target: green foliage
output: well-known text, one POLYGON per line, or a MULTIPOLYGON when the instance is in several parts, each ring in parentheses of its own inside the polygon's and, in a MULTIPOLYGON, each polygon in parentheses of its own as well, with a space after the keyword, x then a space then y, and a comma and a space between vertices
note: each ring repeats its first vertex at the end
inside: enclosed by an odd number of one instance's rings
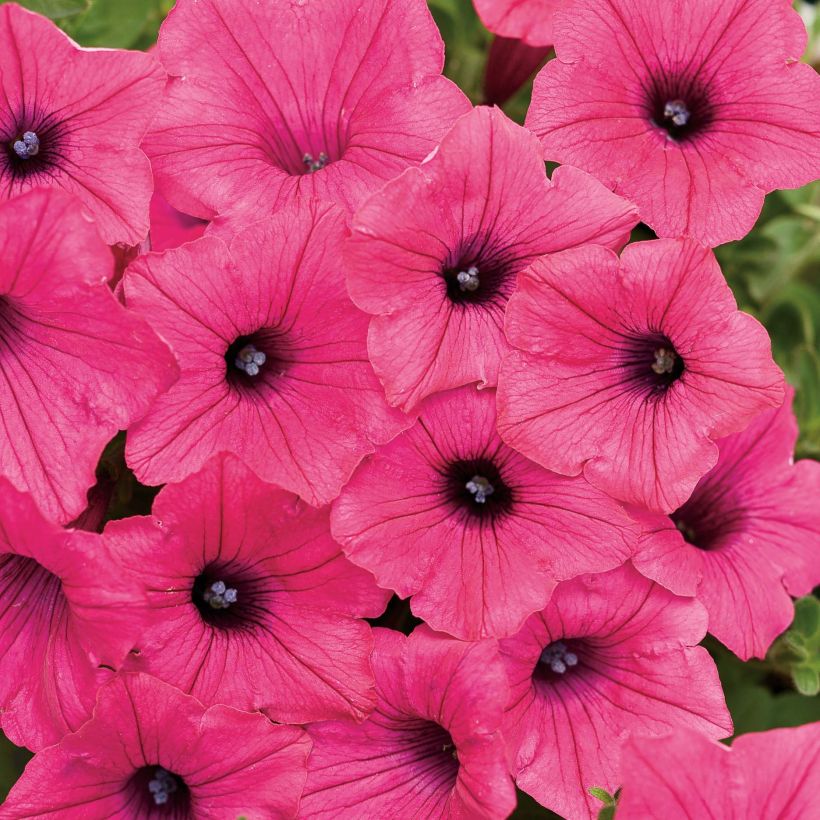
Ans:
POLYGON ((774 357, 797 390, 795 408, 800 426, 798 456, 820 457, 820 356, 817 351, 820 338, 820 183, 814 183, 798 190, 774 192, 767 197, 763 212, 754 230, 746 238, 715 249, 724 273, 741 307, 759 318, 770 332, 774 357))
POLYGON ((791 627, 774 643, 766 658, 780 674, 789 676, 796 691, 805 696, 816 696, 820 691, 820 600, 812 596, 808 596, 795 601, 795 616, 791 627))
MULTIPOLYGON (((23 7, 55 20, 86 12, 90 7, 92 0, 13 0, 23 7)), ((0 3, 7 2, 11 2, 12 0, 0 0, 0 3)))
POLYGON ((605 789, 597 787, 593 787, 588 790, 590 794, 604 804, 598 815, 598 820, 613 820, 620 796, 621 790, 617 790, 614 795, 609 794, 605 789))

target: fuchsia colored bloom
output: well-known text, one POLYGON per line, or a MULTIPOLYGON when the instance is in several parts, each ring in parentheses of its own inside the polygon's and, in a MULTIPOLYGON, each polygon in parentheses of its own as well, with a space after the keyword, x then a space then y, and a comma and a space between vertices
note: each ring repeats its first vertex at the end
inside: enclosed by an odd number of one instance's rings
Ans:
POLYGON ((798 62, 806 46, 806 28, 787 0, 666 0, 662 4, 635 0, 581 0, 554 16, 554 40, 557 56, 537 77, 526 125, 541 137, 548 159, 573 164, 592 173, 639 206, 642 219, 663 237, 689 236, 711 246, 743 237, 752 227, 768 191, 805 185, 820 176, 820 78, 811 67, 798 62))
POLYGON ((548 472, 504 445, 496 431, 495 392, 466 387, 431 398, 422 406, 417 424, 378 452, 359 469, 333 506, 332 531, 350 559, 374 573, 379 584, 390 588, 403 597, 413 595, 413 612, 435 628, 464 639, 509 635, 519 628, 528 615, 544 607, 557 581, 591 571, 603 571, 619 565, 633 552, 636 535, 634 525, 618 504, 580 478, 571 479, 548 472))
POLYGON ((705 649, 695 646, 705 635, 707 619, 702 606, 693 599, 679 598, 642 577, 628 565, 602 575, 587 575, 559 585, 545 610, 532 616, 518 634, 499 643, 512 690, 502 731, 512 753, 512 769, 518 785, 547 807, 568 817, 596 817, 600 804, 587 793, 593 785, 614 792, 621 782, 619 759, 622 741, 630 735, 658 735, 672 726, 688 726, 714 739, 731 734, 732 723, 725 705, 716 667, 705 649))
POLYGON ((182 213, 169 204, 161 194, 155 193, 151 200, 150 211, 150 242, 152 251, 160 251, 177 247, 202 236, 208 223, 204 220, 182 213))
POLYGON ((55 186, 76 195, 95 221, 106 243, 136 244, 148 233, 148 205, 152 190, 152 177, 149 162, 139 145, 160 101, 165 77, 157 60, 149 54, 119 50, 81 49, 47 19, 9 3, 0 8, 0 200, 13 198, 35 186, 55 186))
POLYGON ((817 795, 820 789, 820 722, 807 725, 744 735, 734 740, 731 749, 689 729, 678 729, 668 737, 634 738, 627 742, 623 758, 623 792, 617 811, 618 817, 627 820, 666 820, 671 817, 692 820, 713 817, 722 820, 805 820, 816 815, 817 795))
POLYGON ((350 303, 338 265, 346 229, 342 210, 310 201, 295 203, 268 220, 234 236, 230 244, 209 236, 163 254, 148 254, 131 265, 124 281, 127 304, 142 313, 172 348, 182 371, 178 383, 157 400, 144 420, 128 432, 127 461, 142 482, 152 484, 180 480, 201 468, 213 452, 234 452, 262 478, 278 484, 317 505, 332 500, 362 457, 410 423, 403 415, 388 408, 365 351, 367 318, 350 303))
POLYGON ((506 329, 510 342, 522 350, 506 358, 499 385, 499 431, 506 442, 547 468, 572 476, 582 471, 588 480, 614 497, 663 512, 675 511, 689 496, 698 480, 716 463, 718 451, 714 439, 742 430, 759 413, 784 401, 783 375, 772 360, 768 336, 758 321, 739 311, 712 252, 688 240, 661 240, 629 245, 619 259, 608 249, 588 247, 539 260, 521 278, 519 290, 509 304, 506 329))
POLYGON ((469 109, 469 102, 454 84, 439 75, 443 65, 443 45, 424 0, 385 0, 260 3, 256 1, 180 0, 163 25, 159 40, 161 60, 172 77, 166 91, 166 99, 146 144, 161 191, 180 210, 207 218, 235 206, 240 212, 272 212, 299 194, 335 201, 349 208, 400 171, 424 158, 459 114, 469 109))
POLYGON ((408 637, 389 630, 375 629, 376 646, 372 658, 378 694, 376 710, 368 720, 357 726, 341 722, 321 723, 308 728, 314 743, 300 816, 356 819, 364 817, 439 818, 506 818, 515 806, 514 790, 507 770, 502 739, 498 732, 508 688, 495 641, 465 643, 445 637, 421 625, 408 637))
POLYGON ((98 686, 121 664, 139 636, 139 626, 131 616, 138 593, 135 583, 119 572, 97 534, 64 530, 44 519, 29 496, 18 492, 4 479, 0 478, 0 722, 3 732, 16 743, 35 750, 58 741, 65 733, 76 730, 90 716, 98 686))
POLYGON ((119 676, 100 690, 93 718, 78 731, 35 756, 0 811, 3 820, 53 816, 63 818, 115 818, 121 820, 164 817, 215 820, 243 816, 252 819, 295 817, 306 776, 306 761, 311 745, 306 733, 296 727, 276 726, 259 714, 249 714, 221 705, 206 709, 194 699, 147 675, 119 676))
POLYGON ((720 453, 717 465, 699 482, 689 500, 668 517, 636 511, 646 530, 633 560, 639 571, 679 594, 696 595, 709 612, 709 631, 741 658, 762 657, 775 638, 789 626, 794 613, 790 596, 807 595, 820 580, 820 463, 810 460, 792 463, 797 428, 790 389, 785 405, 760 415, 746 430, 718 441, 720 453))
POLYGON ((330 536, 328 510, 316 511, 288 493, 259 480, 235 458, 222 456, 211 460, 204 470, 180 484, 166 486, 154 502, 153 517, 131 518, 109 524, 104 536, 123 566, 123 573, 143 585, 147 600, 141 609, 134 608, 134 619, 145 624, 135 666, 187 691, 207 705, 221 703, 248 710, 261 710, 279 722, 297 723, 334 718, 362 718, 374 706, 373 678, 368 659, 372 647, 371 630, 358 616, 378 616, 384 609, 389 594, 376 587, 371 576, 350 564, 330 536))
POLYGON ((418 168, 409 169, 368 200, 354 217, 352 238, 345 244, 349 293, 358 306, 376 316, 371 321, 368 343, 370 358, 391 402, 407 410, 432 393, 472 382, 495 386, 501 355, 508 349, 502 329, 505 308, 519 272, 539 256, 590 242, 617 247, 625 241, 637 218, 633 208, 590 177, 572 168, 558 168, 551 182, 545 175, 543 155, 536 139, 495 109, 479 108, 459 119, 433 155, 418 168))
POLYGON ((521 40, 529 46, 547 46, 553 43, 553 20, 555 13, 567 4, 567 0, 474 0, 475 8, 487 29, 500 37, 521 40))
MULTIPOLYGON (((19 489, 29 491, 47 516, 65 523, 75 518, 86 507, 86 492, 95 482, 95 466, 107 440, 145 413, 157 394, 172 384, 178 373, 171 355, 142 319, 125 310, 114 298, 105 280, 111 271, 111 255, 91 223, 78 212, 76 200, 56 190, 36 190, 0 205, 0 460, 0 471, 19 489)), ((0 8, 0 20, 9 10, 5 5, 0 8)))

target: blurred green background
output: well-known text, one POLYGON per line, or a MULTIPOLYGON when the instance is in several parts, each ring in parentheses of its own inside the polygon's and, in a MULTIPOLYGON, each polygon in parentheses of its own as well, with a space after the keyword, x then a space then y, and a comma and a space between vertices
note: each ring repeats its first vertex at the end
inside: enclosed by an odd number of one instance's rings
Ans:
MULTIPOLYGON (((820 357, 817 337, 820 332, 820 181, 799 190, 771 193, 755 229, 744 239, 715 249, 720 263, 741 307, 759 318, 770 331, 775 358, 797 390, 795 407, 801 427, 797 457, 820 458, 820 357)), ((704 643, 716 660, 737 734, 820 720, 820 698, 818 694, 820 670, 820 601, 816 595, 797 602, 795 624, 774 644, 765 661, 741 662, 710 637, 704 643)), ((156 41, 157 31, 174 0, 17 0, 22 5, 50 17, 83 46, 147 49, 156 41)), ((447 47, 446 73, 477 103, 482 102, 482 84, 487 51, 492 37, 479 22, 470 0, 428 0, 447 47)), ((13 746, 0 735, 0 798, 4 797, 31 755, 13 746)), ((814 3, 798 0, 794 4, 805 19, 811 35, 805 60, 820 68, 820 16, 814 3)), ((531 90, 530 82, 505 107, 506 114, 523 124, 531 90)), ((522 794, 516 818, 556 817, 522 794)), ((633 238, 647 238, 652 234, 639 227, 633 238)))

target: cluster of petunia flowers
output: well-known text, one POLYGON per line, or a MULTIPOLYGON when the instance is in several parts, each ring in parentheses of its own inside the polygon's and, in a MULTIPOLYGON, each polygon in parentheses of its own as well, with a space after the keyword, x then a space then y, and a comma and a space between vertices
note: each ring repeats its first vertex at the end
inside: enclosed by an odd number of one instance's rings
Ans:
POLYGON ((820 583, 820 465, 792 459, 797 432, 791 397, 761 324, 739 310, 710 248, 748 233, 769 190, 806 184, 820 175, 820 79, 800 58, 807 34, 787 0, 475 0, 502 53, 554 46, 556 55, 537 76, 525 129, 491 106, 475 106, 442 74, 443 44, 423 0, 177 0, 153 53, 80 49, 47 20, 12 4, 0 5, 0 723, 9 739, 36 752, 0 812, 0 817, 131 818, 504 818, 515 807, 515 785, 568 819, 594 817, 600 805, 588 789, 623 790, 617 817, 807 817, 820 785, 820 723, 719 744, 733 732, 715 665, 700 643, 708 631, 741 658, 760 657, 792 620, 792 599, 820 583), (126 430, 125 461, 142 485, 161 486, 150 514, 105 521, 113 486, 96 465, 116 432, 126 430), (391 601, 408 600, 416 625, 411 634, 372 625, 391 601), (662 238, 627 245, 639 220, 662 238))

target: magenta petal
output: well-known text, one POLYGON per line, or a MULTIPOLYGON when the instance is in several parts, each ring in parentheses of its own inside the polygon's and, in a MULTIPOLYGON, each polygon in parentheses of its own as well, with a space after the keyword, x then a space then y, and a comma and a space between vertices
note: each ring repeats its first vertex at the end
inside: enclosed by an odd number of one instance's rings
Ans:
POLYGON ((504 758, 503 744, 498 731, 507 686, 495 642, 464 643, 447 638, 421 626, 409 637, 384 629, 375 630, 376 646, 372 657, 379 700, 372 718, 357 726, 336 722, 316 724, 308 728, 314 744, 301 810, 302 816, 343 818, 380 817, 504 818, 513 810, 516 801, 504 758))
POLYGON ((783 403, 783 375, 772 359, 768 334, 755 319, 739 311, 711 251, 687 240, 660 240, 628 246, 620 260, 608 249, 585 247, 539 259, 526 271, 507 311, 506 333, 518 350, 505 359, 499 381, 499 431, 506 442, 547 468, 570 476, 582 472, 592 484, 625 502, 669 513, 681 505, 717 459, 715 439, 745 428, 760 412, 783 403))
POLYGON ((332 532, 352 561, 372 572, 380 585, 394 589, 401 597, 413 596, 412 609, 434 628, 464 639, 510 635, 530 614, 544 607, 557 581, 589 571, 604 571, 625 562, 635 545, 636 528, 618 504, 580 478, 567 478, 544 470, 503 445, 495 430, 495 392, 466 387, 425 400, 417 424, 380 450, 357 471, 333 506, 332 532), (477 473, 493 487, 482 502, 468 486, 477 473))
POLYGON ((541 138, 548 159, 584 168, 639 206, 641 218, 663 237, 689 236, 712 247, 743 236, 752 228, 768 190, 801 186, 820 176, 820 79, 812 68, 798 63, 806 44, 806 30, 799 16, 787 3, 753 0, 735 6, 718 0, 657 7, 628 0, 581 0, 554 16, 553 39, 557 55, 537 76, 526 124, 541 138))
POLYGON ((0 144, 9 145, 30 130, 39 136, 40 150, 36 157, 18 163, 5 149, 0 155, 0 200, 13 198, 32 188, 48 185, 75 194, 107 243, 137 244, 148 234, 148 207, 153 185, 149 161, 139 146, 158 105, 165 77, 155 57, 141 52, 103 49, 81 49, 49 20, 11 4, 0 9, 0 89, 5 103, 0 114, 0 144))
POLYGON ((122 574, 98 535, 64 530, 44 519, 29 496, 19 493, 4 479, 0 479, 0 712, 3 732, 14 742, 36 750, 58 741, 66 733, 78 729, 91 714, 97 688, 120 666, 138 638, 143 624, 138 615, 140 594, 136 584, 122 574))
POLYGON ((58 817, 103 817, 125 820, 156 815, 157 807, 148 784, 161 766, 174 783, 166 806, 178 815, 214 818, 246 816, 252 818, 295 816, 305 779, 310 740, 299 728, 274 725, 262 715, 245 713, 220 705, 205 709, 198 701, 147 675, 126 675, 115 678, 100 691, 93 718, 78 731, 35 756, 3 805, 3 818, 58 817))
POLYGON ((106 283, 112 257, 88 220, 79 213, 74 200, 60 192, 39 189, 0 206, 0 421, 5 434, 0 439, 0 471, 20 489, 29 491, 47 515, 62 522, 72 521, 86 506, 86 492, 95 482, 94 470, 105 444, 117 433, 144 415, 155 398, 177 378, 177 368, 168 350, 141 318, 120 306, 106 283))
POLYGON ((137 613, 147 623, 134 665, 190 693, 206 704, 224 703, 244 710, 261 710, 278 722, 298 723, 335 718, 363 719, 374 705, 373 678, 368 658, 372 645, 370 626, 356 616, 381 614, 388 596, 366 572, 350 565, 330 536, 328 510, 315 510, 291 494, 261 481, 233 456, 216 456, 203 470, 179 484, 168 485, 158 494, 151 518, 133 518, 108 524, 104 536, 128 575, 137 578, 147 597, 137 613), (220 609, 209 604, 206 593, 216 581, 235 591, 234 603, 220 609))
POLYGON ((344 245, 348 290, 356 305, 373 315, 368 338, 368 353, 391 404, 410 410, 432 393, 474 382, 487 387, 496 385, 500 360, 508 348, 503 331, 505 307, 519 272, 539 256, 592 242, 618 248, 636 222, 634 210, 591 177, 573 168, 559 168, 550 180, 545 176, 542 152, 535 137, 506 118, 500 110, 481 107, 461 117, 422 166, 409 169, 367 200, 354 216, 352 237, 344 245), (469 291, 456 277, 474 269, 477 287, 469 291))
POLYGON ((664 735, 670 727, 690 727, 716 739, 731 733, 731 724, 715 666, 705 649, 696 646, 706 631, 706 613, 693 599, 679 598, 642 578, 628 565, 605 574, 585 576, 559 585, 546 609, 532 616, 517 635, 499 642, 512 690, 503 730, 510 749, 517 784, 544 805, 567 817, 596 817, 600 805, 587 791, 594 785, 614 792, 621 783, 620 747, 630 735, 664 735))
POLYGON ((397 4, 383 0, 354 4, 338 2, 293 6, 240 0, 228 5, 207 2, 179 2, 161 29, 160 59, 171 76, 164 103, 146 142, 160 189, 180 210, 207 218, 229 210, 270 213, 300 196, 315 196, 353 209, 365 196, 407 166, 421 162, 456 117, 470 107, 457 86, 438 76, 443 65, 443 45, 425 3, 418 0, 397 4))
POLYGON ((626 745, 623 760, 623 792, 617 811, 626 820, 664 819, 672 816, 692 820, 699 820, 706 816, 740 820, 753 817, 763 820, 797 820, 812 816, 820 783, 820 768, 816 765, 820 751, 820 723, 744 735, 736 739, 730 749, 690 729, 678 729, 669 736, 654 738, 632 738, 626 745))
POLYGON ((669 516, 639 514, 645 530, 632 561, 642 573, 675 591, 696 595, 709 612, 709 631, 741 658, 762 657, 777 636, 787 628, 794 614, 790 595, 807 595, 820 580, 820 557, 816 546, 820 537, 820 511, 815 504, 820 483, 820 465, 810 460, 792 464, 797 425, 791 406, 793 393, 791 389, 783 406, 760 415, 746 430, 719 440, 719 463, 701 479, 689 500, 669 516))
POLYGON ((129 464, 143 482, 155 484, 182 479, 201 468, 213 452, 231 452, 244 460, 261 478, 291 490, 317 506, 333 499, 361 459, 410 423, 402 413, 389 409, 366 354, 367 317, 350 302, 337 264, 346 232, 344 214, 337 208, 310 201, 295 204, 235 236, 230 245, 210 235, 163 254, 147 254, 131 265, 124 281, 128 305, 143 314, 174 351, 182 374, 173 388, 155 402, 149 414, 129 432, 126 453, 129 464), (236 367, 237 343, 257 345, 267 358, 254 378, 236 367))

